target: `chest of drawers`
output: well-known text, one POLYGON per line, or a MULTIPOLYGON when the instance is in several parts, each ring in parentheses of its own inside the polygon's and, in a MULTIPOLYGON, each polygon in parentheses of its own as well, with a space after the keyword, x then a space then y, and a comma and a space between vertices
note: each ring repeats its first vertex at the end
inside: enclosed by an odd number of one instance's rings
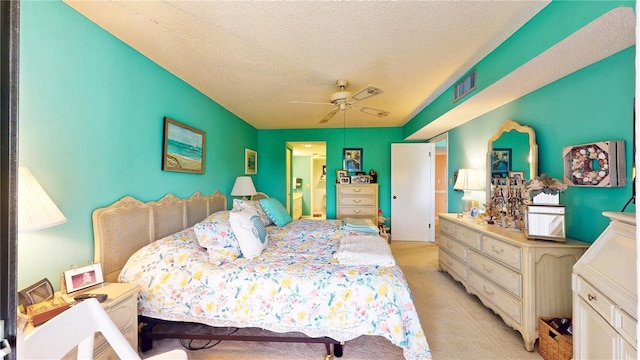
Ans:
POLYGON ((478 297, 484 305, 500 316, 505 323, 521 333, 527 350, 532 352, 538 335, 537 328, 539 317, 572 317, 571 279, 572 267, 589 246, 589 244, 569 239, 564 243, 528 240, 522 232, 514 231, 464 218, 458 218, 456 214, 439 214, 439 268, 448 273, 456 280, 462 283, 468 292, 478 297))
POLYGON ((341 219, 349 217, 354 218, 370 218, 376 224, 378 223, 377 219, 378 211, 378 184, 336 184, 336 215, 337 219, 341 219))

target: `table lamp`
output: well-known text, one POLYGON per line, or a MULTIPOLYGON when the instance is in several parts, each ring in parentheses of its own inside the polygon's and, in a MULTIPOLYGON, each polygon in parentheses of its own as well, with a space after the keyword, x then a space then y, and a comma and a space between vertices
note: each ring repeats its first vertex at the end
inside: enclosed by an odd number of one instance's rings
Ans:
POLYGON ((248 196, 252 196, 257 193, 254 185, 250 176, 240 176, 236 178, 233 188, 232 187, 231 196, 242 196, 245 201, 248 196))
POLYGON ((64 223, 66 219, 65 217, 31 173, 26 167, 19 167, 18 180, 18 232, 37 230, 64 223))
POLYGON ((476 169, 460 169, 453 189, 465 192, 461 200, 463 205, 462 206, 462 210, 464 211, 468 210, 468 202, 472 199, 470 191, 482 190, 482 184, 481 184, 478 172, 476 169))

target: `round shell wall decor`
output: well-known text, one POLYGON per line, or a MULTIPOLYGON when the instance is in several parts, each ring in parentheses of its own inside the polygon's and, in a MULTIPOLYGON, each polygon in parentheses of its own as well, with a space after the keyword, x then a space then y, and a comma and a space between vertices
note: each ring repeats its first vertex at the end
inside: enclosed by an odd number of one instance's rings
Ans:
POLYGON ((595 143, 569 146, 563 148, 564 170, 564 177, 563 182, 568 185, 598 187, 617 187, 626 185, 624 146, 624 141, 604 141, 595 143))

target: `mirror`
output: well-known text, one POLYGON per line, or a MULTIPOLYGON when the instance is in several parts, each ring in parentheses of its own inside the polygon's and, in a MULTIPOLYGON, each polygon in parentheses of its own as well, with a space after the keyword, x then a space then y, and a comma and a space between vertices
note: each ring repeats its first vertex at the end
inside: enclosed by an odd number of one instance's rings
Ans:
POLYGON ((507 177, 510 171, 514 175, 521 175, 523 180, 529 180, 537 177, 538 161, 538 150, 534 130, 530 127, 521 125, 513 120, 507 120, 496 133, 488 140, 487 165, 487 204, 491 198, 492 180, 494 176, 507 177))

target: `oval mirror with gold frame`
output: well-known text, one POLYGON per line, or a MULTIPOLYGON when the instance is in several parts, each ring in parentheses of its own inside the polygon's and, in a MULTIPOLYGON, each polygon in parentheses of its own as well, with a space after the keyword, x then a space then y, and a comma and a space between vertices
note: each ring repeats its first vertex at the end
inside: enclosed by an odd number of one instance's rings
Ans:
POLYGON ((487 202, 488 204, 492 196, 491 191, 492 179, 495 177, 521 176, 524 180, 529 180, 537 177, 538 165, 538 148, 535 136, 535 132, 531 127, 522 125, 512 120, 506 120, 496 133, 489 139, 488 144, 486 172, 487 174, 487 202))

